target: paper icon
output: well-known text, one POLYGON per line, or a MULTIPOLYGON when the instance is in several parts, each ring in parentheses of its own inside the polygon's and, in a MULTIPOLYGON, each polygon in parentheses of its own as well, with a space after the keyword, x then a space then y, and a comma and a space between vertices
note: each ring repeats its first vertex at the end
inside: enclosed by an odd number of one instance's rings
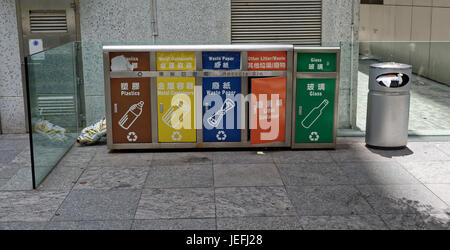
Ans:
POLYGON ((227 98, 224 103, 222 107, 212 116, 207 119, 208 124, 212 126, 213 127, 217 127, 225 114, 231 110, 235 107, 235 105, 234 101, 228 98, 227 98))

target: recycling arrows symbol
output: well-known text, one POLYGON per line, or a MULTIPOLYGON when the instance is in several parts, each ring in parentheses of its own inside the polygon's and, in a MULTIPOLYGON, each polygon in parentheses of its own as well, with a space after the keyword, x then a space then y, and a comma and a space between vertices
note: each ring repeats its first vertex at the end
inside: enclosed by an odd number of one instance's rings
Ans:
POLYGON ((180 132, 176 131, 171 135, 173 136, 171 136, 173 141, 181 141, 182 135, 181 136, 180 132))
POLYGON ((138 138, 137 134, 134 132, 129 132, 127 136, 127 140, 130 142, 136 142, 138 138))
POLYGON ((225 141, 227 137, 226 133, 223 131, 219 131, 216 136, 217 140, 221 141, 225 141))
POLYGON ((310 136, 309 137, 310 141, 314 142, 318 141, 320 137, 318 133, 319 132, 312 132, 310 136))

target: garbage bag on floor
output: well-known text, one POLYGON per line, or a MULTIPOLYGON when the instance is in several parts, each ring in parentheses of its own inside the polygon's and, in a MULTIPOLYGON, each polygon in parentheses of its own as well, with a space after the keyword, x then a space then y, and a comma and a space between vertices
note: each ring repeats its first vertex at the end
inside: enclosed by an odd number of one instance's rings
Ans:
POLYGON ((42 118, 32 118, 33 130, 35 132, 44 136, 45 136, 53 142, 64 142, 68 140, 68 138, 66 134, 66 129, 52 123, 42 118))
POLYGON ((103 119, 94 124, 87 127, 83 129, 77 139, 77 141, 81 147, 82 146, 91 145, 97 143, 102 137, 106 136, 106 120, 104 117, 103 119))

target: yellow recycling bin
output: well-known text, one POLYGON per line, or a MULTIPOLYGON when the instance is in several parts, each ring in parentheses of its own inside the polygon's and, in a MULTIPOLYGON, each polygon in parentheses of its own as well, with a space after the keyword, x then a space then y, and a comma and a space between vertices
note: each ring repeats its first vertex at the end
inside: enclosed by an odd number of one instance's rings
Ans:
POLYGON ((157 77, 157 91, 158 113, 158 134, 159 142, 170 142, 174 143, 179 142, 196 142, 196 130, 194 126, 195 122, 195 77, 157 77))

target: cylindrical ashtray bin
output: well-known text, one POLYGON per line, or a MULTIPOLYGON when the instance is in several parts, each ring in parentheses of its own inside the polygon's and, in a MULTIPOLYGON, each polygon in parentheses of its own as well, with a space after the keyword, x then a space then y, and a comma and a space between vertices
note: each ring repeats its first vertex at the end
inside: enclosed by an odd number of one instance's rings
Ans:
POLYGON ((371 65, 369 75, 369 89, 367 109, 366 138, 366 145, 374 147, 400 148, 407 146, 410 102, 410 95, 412 71, 412 66, 408 65, 391 62, 389 63, 379 63, 371 65))

